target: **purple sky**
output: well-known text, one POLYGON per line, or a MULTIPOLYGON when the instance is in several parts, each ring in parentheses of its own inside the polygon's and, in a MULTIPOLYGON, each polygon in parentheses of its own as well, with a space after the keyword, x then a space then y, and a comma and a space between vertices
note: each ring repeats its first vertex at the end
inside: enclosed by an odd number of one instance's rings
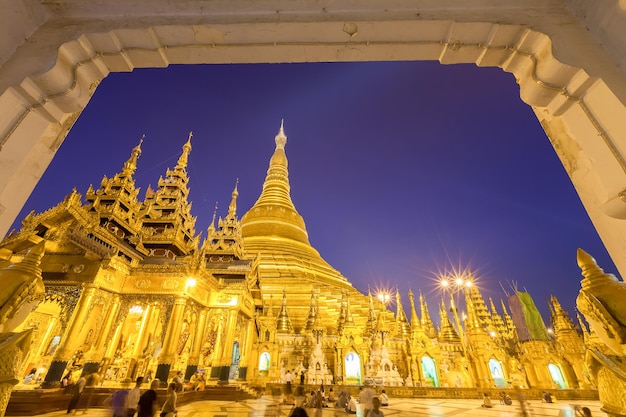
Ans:
POLYGON ((111 176, 118 172, 143 133, 146 137, 135 178, 142 199, 148 183, 154 186, 169 166, 173 168, 190 131, 194 133, 188 171, 197 232, 205 234, 215 203, 219 201, 218 215, 225 216, 235 180, 239 178, 238 216, 242 216, 259 196, 281 119, 285 122, 292 200, 305 220, 311 244, 361 291, 382 286, 399 288, 406 308, 408 286, 427 295, 434 318, 440 293, 435 284, 437 274, 471 267, 485 297, 502 298, 500 283, 510 292, 512 283, 528 290, 547 320, 546 296, 556 295, 565 309, 573 312, 581 275, 575 259, 578 246, 590 253, 607 272, 617 272, 581 204, 570 181, 531 109, 522 102, 513 76, 495 68, 478 68, 472 65, 445 66, 432 62, 398 62, 394 63, 352 63, 180 66, 113 74, 103 80, 13 226, 18 229, 23 216, 31 210, 44 211, 61 201, 75 186, 83 196, 90 183, 97 187, 103 175, 111 176))

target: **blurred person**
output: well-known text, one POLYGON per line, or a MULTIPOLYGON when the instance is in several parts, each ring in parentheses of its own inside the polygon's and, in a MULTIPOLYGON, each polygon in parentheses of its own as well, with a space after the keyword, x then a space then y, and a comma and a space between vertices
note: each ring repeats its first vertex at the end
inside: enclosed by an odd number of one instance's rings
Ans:
POLYGON ((127 417, 128 409, 128 399, 129 391, 125 389, 121 389, 116 391, 104 400, 104 405, 111 408, 113 417, 127 417))
POLYGON ((375 396, 372 400, 372 408, 369 412, 369 416, 372 417, 384 417, 384 413, 380 410, 380 407, 381 403, 379 398, 375 396))
POLYGON ((133 417, 137 411, 138 407, 138 403, 141 395, 141 391, 140 387, 143 382, 143 377, 137 377, 135 386, 131 389, 128 395, 127 403, 127 417, 133 417))
POLYGON ((72 397, 68 405, 67 414, 74 412, 76 408, 87 382, 86 376, 81 376, 72 387, 72 397))
POLYGON ((151 383, 150 389, 143 393, 140 397, 138 404, 137 413, 137 417, 153 417, 156 415, 158 408, 157 396, 156 389, 158 389, 160 385, 160 381, 158 378, 154 378, 151 383))
POLYGON ((169 383, 167 391, 167 397, 161 409, 160 417, 174 417, 177 412, 177 392, 176 394, 177 384, 175 383, 169 383))

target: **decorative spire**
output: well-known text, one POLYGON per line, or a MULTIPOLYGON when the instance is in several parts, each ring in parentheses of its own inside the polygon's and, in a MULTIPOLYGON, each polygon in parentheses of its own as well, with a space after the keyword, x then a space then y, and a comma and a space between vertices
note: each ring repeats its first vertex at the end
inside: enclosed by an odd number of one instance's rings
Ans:
POLYGON ((552 314, 552 324, 554 329, 555 337, 561 336, 567 333, 576 333, 575 327, 572 321, 569 317, 566 311, 563 309, 555 295, 551 295, 550 299, 552 314))
POLYGON ((305 329, 310 332, 315 327, 318 318, 316 301, 315 290, 313 287, 311 290, 311 295, 310 306, 305 329))
POLYGON ((481 324, 480 319, 477 314, 475 310, 474 305, 471 299, 469 292, 465 293, 467 313, 466 330, 468 333, 472 330, 484 330, 481 324))
POLYGON ((491 321, 492 325, 502 336, 506 336, 507 330, 505 325, 502 319, 498 313, 496 309, 492 297, 489 298, 491 313, 491 321))
POLYGON ((141 154, 141 146, 145 137, 145 133, 141 138, 138 145, 132 150, 130 158, 126 161, 124 165, 122 170, 122 174, 126 177, 131 177, 135 173, 137 166, 137 162, 138 158, 141 154))
POLYGON ((275 137, 276 149, 280 149, 284 150, 287 140, 287 138, 284 132, 284 119, 281 119, 281 123, 280 128, 278 133, 275 137))
POLYGON ((449 342, 456 343, 460 342, 460 338, 452 325, 449 319, 446 306, 444 301, 442 298, 439 313, 441 326, 438 336, 438 340, 442 342, 449 342))
POLYGON ((341 302, 340 311, 337 328, 337 332, 340 336, 342 334, 346 319, 347 312, 346 299, 346 291, 342 291, 342 298, 341 302))
POLYGON ((410 327, 405 313, 402 305, 400 293, 396 287, 396 318, 397 328, 398 334, 404 336, 408 336, 410 332, 410 327))
POLYGON ((211 222, 207 230, 207 240, 210 241, 215 237, 215 233, 216 231, 215 227, 215 223, 218 207, 218 202, 217 200, 214 207, 214 211, 213 213, 211 222))
POLYGON ((206 252, 218 252, 222 254, 226 253, 231 254, 240 259, 244 256, 243 241, 241 230, 241 223, 237 217, 236 212, 236 200, 238 196, 238 179, 232 193, 232 199, 229 206, 228 215, 223 219, 220 217, 218 221, 218 226, 217 231, 214 227, 215 219, 215 212, 209 229, 206 243, 208 242, 209 246, 206 252))
POLYGON ((411 326, 412 330, 416 330, 420 328, 421 328, 421 324, 415 308, 414 298, 414 294, 410 288, 408 293, 409 297, 411 310, 411 326))
POLYGON ((141 214, 142 228, 142 242, 151 257, 156 257, 175 260, 177 256, 184 256, 193 253, 198 247, 200 236, 195 234, 195 228, 196 217, 192 216, 188 184, 189 180, 186 170, 189 154, 191 150, 191 140, 192 134, 190 133, 187 142, 183 145, 181 155, 175 168, 166 170, 166 178, 159 178, 157 190, 151 195, 146 196, 141 214))
POLYGON ((124 164, 121 171, 110 178, 104 175, 97 191, 90 185, 86 193, 85 198, 88 203, 86 209, 98 218, 100 225, 113 241, 122 241, 124 245, 132 241, 136 243, 131 243, 135 248, 140 239, 135 238, 140 234, 141 225, 140 216, 141 204, 138 200, 139 189, 135 187, 135 181, 133 177, 137 167, 137 161, 141 153, 141 146, 145 137, 141 137, 138 145, 134 147, 129 158, 124 164))
POLYGON ((231 195, 232 196, 230 205, 229 206, 228 217, 231 218, 235 218, 236 216, 236 212, 237 206, 236 204, 238 196, 238 185, 239 179, 237 178, 235 186, 233 191, 231 195))
POLYGON ((432 338, 436 338, 436 331, 428 310, 428 305, 421 292, 419 297, 420 301, 421 317, 421 323, 428 337, 432 338))
POLYGON ((183 145, 181 156, 179 157, 175 170, 180 171, 185 171, 187 167, 188 163, 188 157, 190 152, 192 148, 191 145, 191 141, 193 134, 194 133, 190 132, 188 138, 187 142, 183 145))
POLYGON ((277 318, 277 323, 276 327, 278 333, 292 333, 293 329, 287 310, 287 300, 286 291, 284 288, 283 293, 283 297, 282 302, 281 309, 277 318))

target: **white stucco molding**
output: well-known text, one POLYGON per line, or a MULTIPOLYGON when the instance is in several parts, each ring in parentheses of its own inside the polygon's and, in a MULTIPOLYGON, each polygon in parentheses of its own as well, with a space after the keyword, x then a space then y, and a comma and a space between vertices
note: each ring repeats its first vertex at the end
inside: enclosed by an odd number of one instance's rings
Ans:
MULTIPOLYGON (((480 21, 428 20, 394 20, 306 21, 155 25, 147 27, 135 27, 126 21, 123 27, 100 32, 87 31, 65 26, 49 33, 53 40, 63 40, 51 65, 45 52, 39 61, 28 48, 20 49, 0 68, 0 232, 5 233, 80 113, 85 107, 100 81, 110 73, 145 67, 165 67, 172 64, 413 60, 437 60, 444 64, 475 63, 480 66, 496 66, 514 74, 520 86, 520 97, 534 109, 600 234, 620 270, 626 271, 626 251, 622 235, 626 237, 626 205, 619 196, 626 187, 626 126, 626 75, 585 32, 573 22, 559 17, 561 25, 543 33, 526 24, 508 24, 480 21), (67 42, 68 31, 77 35, 67 42), (24 69, 23 78, 19 78, 21 65, 24 69), (40 74, 33 71, 45 68, 40 74)), ((533 167, 519 167, 522 172, 533 167)), ((92 25, 100 28, 101 21, 92 25)), ((91 26, 82 22, 84 29, 91 26)))

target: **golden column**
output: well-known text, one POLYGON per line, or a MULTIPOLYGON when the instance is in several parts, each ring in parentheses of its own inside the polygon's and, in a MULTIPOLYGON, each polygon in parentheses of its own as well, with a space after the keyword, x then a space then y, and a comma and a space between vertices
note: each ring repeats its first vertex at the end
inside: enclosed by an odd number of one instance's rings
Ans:
POLYGON ((112 303, 108 311, 108 315, 101 332, 97 332, 97 338, 88 353, 87 351, 85 362, 85 373, 97 372, 100 364, 104 358, 104 350, 106 343, 109 339, 108 336, 114 321, 118 314, 121 302, 119 295, 113 295, 112 303))
POLYGON ((137 375, 137 364, 142 355, 148 341, 149 333, 149 328, 151 324, 155 309, 155 303, 149 303, 144 309, 139 331, 136 340, 132 355, 131 361, 128 374, 129 378, 134 380, 137 375))
POLYGON ((61 379, 69 361, 79 346, 80 342, 80 335, 87 320, 92 302, 98 288, 90 284, 83 285, 83 290, 68 326, 61 340, 61 343, 55 354, 44 382, 44 385, 57 385, 61 379))
POLYGON ((175 298, 171 314, 164 339, 163 345, 160 356, 155 377, 161 380, 162 384, 168 381, 172 364, 175 363, 176 357, 176 350, 179 338, 187 300, 186 296, 182 295, 175 298))
POLYGON ((222 329, 222 336, 221 338, 223 342, 221 346, 218 365, 219 367, 219 384, 228 384, 230 368, 233 360, 232 355, 233 349, 233 345, 235 341, 235 332, 238 310, 232 309, 228 311, 227 322, 225 328, 222 329))
POLYGON ((241 346, 241 359, 239 365, 239 379, 243 380, 247 379, 247 371, 250 365, 250 360, 251 360, 254 330, 254 325, 252 319, 247 321, 247 327, 245 340, 243 344, 245 346, 241 346))
POLYGON ((59 321, 58 317, 50 317, 50 319, 43 336, 41 338, 38 348, 34 357, 36 360, 40 360, 40 358, 46 354, 46 350, 50 344, 51 340, 53 336, 53 332, 59 321))
POLYGON ((206 324, 208 312, 208 308, 202 308, 200 311, 197 323, 196 330, 194 334, 192 349, 189 356, 187 367, 185 373, 185 379, 188 380, 197 370, 199 361, 200 353, 202 346, 206 329, 206 324))

